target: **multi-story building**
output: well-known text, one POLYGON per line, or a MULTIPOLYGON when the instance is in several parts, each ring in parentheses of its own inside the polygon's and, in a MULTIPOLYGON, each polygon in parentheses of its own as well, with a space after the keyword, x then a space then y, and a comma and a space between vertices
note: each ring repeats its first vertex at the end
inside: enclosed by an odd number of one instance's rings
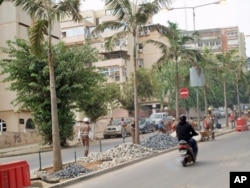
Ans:
MULTIPOLYGON (((0 31, 1 35, 0 40, 0 47, 7 47, 6 42, 8 40, 15 40, 15 38, 20 38, 28 40, 28 30, 31 24, 32 24, 32 20, 30 16, 23 11, 20 7, 15 7, 12 3, 8 2, 4 2, 0 7, 0 31)), ((0 76, 0 77, 0 101, 1 99, 0 108, 0 124, 7 128, 7 131, 14 132, 23 132, 31 127, 31 121, 32 123, 30 112, 26 111, 19 111, 17 107, 13 106, 11 103, 16 97, 16 93, 11 91, 7 89, 9 87, 9 83, 3 83, 4 75, 0 76)), ((53 37, 53 42, 59 41, 61 33, 60 30, 59 23, 55 23, 52 33, 53 37)), ((0 52, 0 59, 4 59, 7 55, 0 52)))
MULTIPOLYGON (((213 52, 216 53, 220 53, 224 51, 235 50, 237 50, 239 55, 244 58, 246 58, 246 53, 245 40, 244 33, 240 32, 238 27, 236 25, 235 27, 217 28, 210 29, 198 30, 197 31, 199 34, 198 39, 194 41, 196 42, 194 43, 190 43, 189 46, 195 48, 195 47, 201 50, 205 48, 210 49, 212 53, 213 52)), ((183 31, 188 34, 194 33, 193 32, 193 31, 183 31)))

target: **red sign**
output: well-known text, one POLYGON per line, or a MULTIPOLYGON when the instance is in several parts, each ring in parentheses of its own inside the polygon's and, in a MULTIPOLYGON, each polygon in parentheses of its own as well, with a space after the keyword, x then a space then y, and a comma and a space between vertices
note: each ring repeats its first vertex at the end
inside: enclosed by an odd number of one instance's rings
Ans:
POLYGON ((188 97, 189 93, 188 89, 186 88, 181 88, 180 91, 180 97, 185 99, 186 98, 188 97))

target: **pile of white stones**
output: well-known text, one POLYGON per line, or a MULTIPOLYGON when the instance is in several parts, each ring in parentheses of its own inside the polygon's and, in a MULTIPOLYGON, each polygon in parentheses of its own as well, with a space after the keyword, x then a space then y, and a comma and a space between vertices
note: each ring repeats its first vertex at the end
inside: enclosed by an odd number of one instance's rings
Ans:
MULTIPOLYGON (((55 177, 63 179, 64 178, 72 178, 89 173, 91 172, 116 166, 120 164, 156 154, 170 148, 177 146, 178 144, 176 137, 172 137, 171 135, 158 133, 148 138, 142 140, 140 145, 130 143, 126 143, 122 144, 110 149, 105 152, 91 152, 88 157, 82 157, 77 160, 77 162, 66 166, 63 170, 49 175, 51 177, 55 177), (84 168, 81 164, 93 163, 96 162, 102 162, 98 165, 91 171, 84 168)), ((36 176, 43 176, 42 180, 47 175, 42 171, 38 171, 36 176)), ((48 175, 45 179, 49 180, 48 175)))

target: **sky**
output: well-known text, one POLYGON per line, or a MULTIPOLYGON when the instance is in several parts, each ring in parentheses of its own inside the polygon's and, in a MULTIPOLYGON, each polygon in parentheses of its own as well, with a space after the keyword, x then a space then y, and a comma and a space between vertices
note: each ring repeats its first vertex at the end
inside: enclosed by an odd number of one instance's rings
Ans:
MULTIPOLYGON (((208 29, 224 27, 231 27, 238 26, 240 32, 244 33, 246 42, 246 53, 249 58, 250 56, 250 0, 224 0, 224 2, 220 4, 216 4, 206 5, 207 4, 213 3, 220 0, 172 0, 171 8, 175 8, 170 11, 163 10, 153 17, 153 23, 159 23, 163 25, 167 25, 167 21, 169 21, 177 23, 180 29, 192 30, 194 29, 193 12, 192 13, 194 7, 195 17, 195 30, 204 29, 208 29), (184 9, 184 7, 193 7, 193 8, 189 8, 184 9), (180 9, 174 9, 176 8, 182 8, 180 9), (196 7, 201 6, 202 7, 196 7)), ((85 10, 92 9, 96 10, 104 8, 104 1, 100 0, 86 0, 82 4, 82 9, 85 10)))

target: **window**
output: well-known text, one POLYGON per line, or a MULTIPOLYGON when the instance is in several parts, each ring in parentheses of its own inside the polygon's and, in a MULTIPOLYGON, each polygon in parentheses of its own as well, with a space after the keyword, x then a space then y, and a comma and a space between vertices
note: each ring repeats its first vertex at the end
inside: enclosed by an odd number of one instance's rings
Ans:
POLYGON ((143 68, 144 66, 144 59, 138 59, 138 67, 143 68))
POLYGON ((105 9, 105 15, 112 15, 112 10, 111 9, 107 9, 106 11, 105 9))
POLYGON ((228 40, 228 45, 238 45, 239 44, 238 40, 228 40))
POLYGON ((35 126, 32 120, 33 119, 28 119, 26 123, 26 129, 35 129, 35 126))
POLYGON ((4 122, 1 118, 0 121, 0 131, 2 132, 3 130, 3 132, 7 131, 7 126, 5 122, 5 120, 4 122))
POLYGON ((94 21, 93 17, 87 17, 83 18, 83 19, 88 21, 92 23, 94 23, 94 21))
POLYGON ((203 43, 198 43, 198 47, 202 47, 203 45, 203 43))
POLYGON ((101 18, 96 18, 96 25, 99 25, 101 22, 101 18))
POLYGON ((108 77, 112 78, 116 81, 120 81, 120 68, 117 66, 113 66, 115 67, 104 68, 100 70, 100 73, 108 77))
POLYGON ((236 31, 228 31, 227 34, 227 36, 238 36, 238 32, 236 31))
POLYGON ((66 37, 78 36, 83 35, 84 35, 84 27, 77 27, 69 29, 65 29, 62 31, 62 35, 66 37))
POLYGON ((220 46, 221 44, 221 42, 220 41, 216 41, 215 44, 216 46, 220 46))
POLYGON ((143 44, 141 43, 138 44, 138 50, 140 54, 143 50, 143 44))
POLYGON ((63 32, 62 33, 62 37, 65 38, 67 36, 65 31, 63 32))

